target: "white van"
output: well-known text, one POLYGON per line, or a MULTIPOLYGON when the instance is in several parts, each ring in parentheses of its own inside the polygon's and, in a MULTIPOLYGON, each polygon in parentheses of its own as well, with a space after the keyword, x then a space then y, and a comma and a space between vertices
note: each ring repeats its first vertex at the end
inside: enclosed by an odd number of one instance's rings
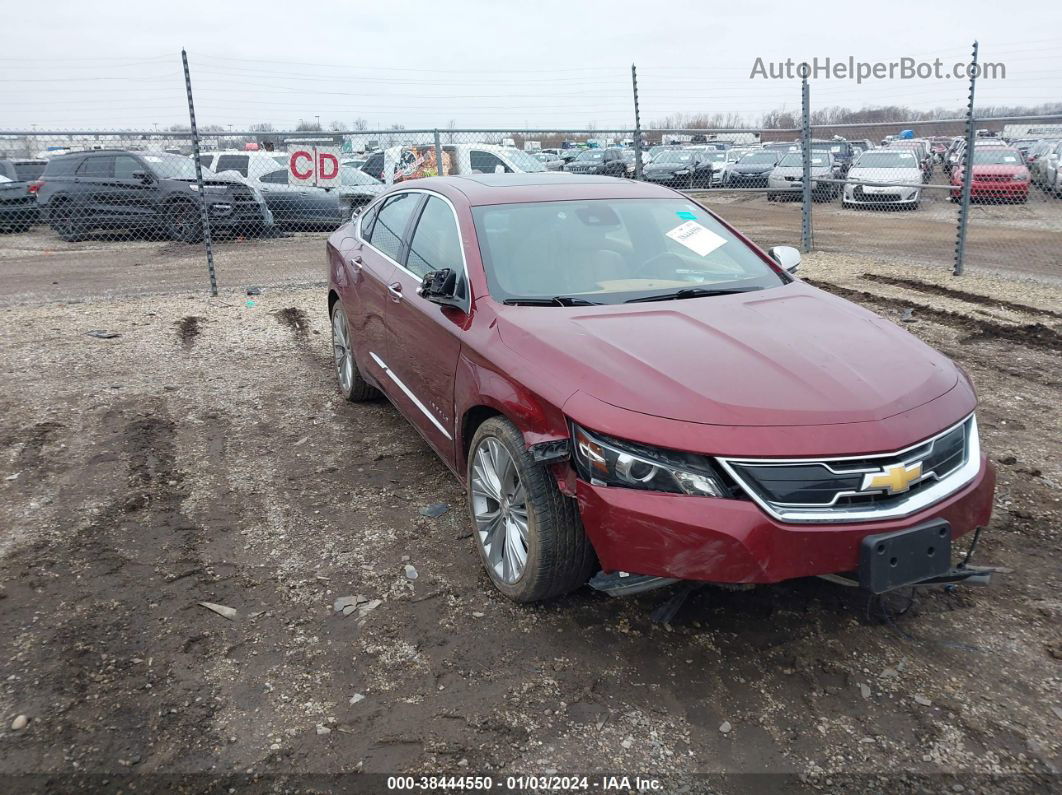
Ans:
MULTIPOLYGON (((520 173, 547 172, 545 165, 535 157, 517 148, 480 143, 468 144, 446 144, 442 145, 444 165, 442 175, 486 173, 520 173)), ((416 178, 440 175, 436 165, 436 152, 433 144, 395 146, 373 153, 362 167, 363 171, 386 184, 390 184, 416 178)))

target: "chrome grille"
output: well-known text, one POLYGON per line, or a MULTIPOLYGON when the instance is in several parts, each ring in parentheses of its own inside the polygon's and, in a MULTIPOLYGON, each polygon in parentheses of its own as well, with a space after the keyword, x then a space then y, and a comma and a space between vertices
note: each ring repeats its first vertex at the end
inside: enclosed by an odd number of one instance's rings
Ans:
POLYGON ((942 499, 973 479, 979 468, 980 451, 975 418, 972 414, 966 420, 919 444, 896 452, 859 457, 820 459, 719 459, 725 469, 759 505, 776 518, 794 522, 865 521, 909 515, 942 499), (898 488, 873 485, 878 478, 886 479, 893 470, 905 472, 910 481, 897 484, 898 488))

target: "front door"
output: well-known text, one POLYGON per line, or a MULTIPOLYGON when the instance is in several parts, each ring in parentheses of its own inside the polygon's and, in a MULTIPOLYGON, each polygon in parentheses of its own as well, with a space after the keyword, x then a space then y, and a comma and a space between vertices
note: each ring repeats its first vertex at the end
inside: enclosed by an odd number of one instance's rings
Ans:
POLYGON ((454 381, 461 345, 460 334, 469 321, 469 295, 461 241, 454 211, 448 202, 436 195, 428 194, 412 232, 402 265, 396 268, 389 283, 385 321, 387 338, 386 361, 390 377, 401 389, 396 404, 442 457, 453 465, 455 432, 454 381), (462 307, 441 306, 422 298, 417 291, 424 274, 448 267, 459 274, 459 296, 463 303, 462 307))

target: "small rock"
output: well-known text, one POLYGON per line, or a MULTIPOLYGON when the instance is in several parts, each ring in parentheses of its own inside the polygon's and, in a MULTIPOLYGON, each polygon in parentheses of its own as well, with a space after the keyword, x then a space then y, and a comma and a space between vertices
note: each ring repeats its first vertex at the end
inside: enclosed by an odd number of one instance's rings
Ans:
POLYGON ((281 749, 281 745, 277 743, 274 743, 270 745, 270 750, 276 751, 281 749))
POLYGON ((869 699, 871 695, 871 689, 868 685, 864 684, 860 684, 859 687, 860 692, 863 699, 869 699))
POLYGON ((469 763, 468 762, 467 758, 462 758, 457 763, 459 767, 467 767, 469 763))
POLYGON ((29 720, 27 716, 23 714, 19 714, 12 722, 11 727, 12 731, 19 731, 25 728, 28 724, 29 720))
POLYGON ((421 509, 420 514, 423 516, 431 518, 436 518, 446 513, 449 509, 449 505, 444 503, 435 503, 427 506, 421 509))
POLYGON ((1051 708, 1053 712, 1058 719, 1062 720, 1062 707, 1056 706, 1052 706, 1051 708))
POLYGON ((326 735, 331 733, 331 729, 323 724, 317 724, 316 729, 316 733, 319 735, 326 735))
POLYGON ((251 286, 246 289, 246 294, 250 296, 256 296, 261 294, 261 289, 255 286, 251 286))
POLYGON ((719 731, 724 734, 728 734, 732 729, 732 724, 728 721, 723 721, 719 727, 719 731))
POLYGON ((355 693, 349 700, 349 704, 353 705, 358 703, 366 698, 363 694, 359 693, 355 693))
POLYGON ((411 564, 406 564, 404 568, 405 575, 409 580, 413 581, 417 579, 419 575, 415 567, 411 564))
POLYGON ((632 736, 628 735, 621 743, 621 746, 625 749, 630 749, 632 746, 634 741, 632 736))
POLYGON ((19 472, 5 477, 6 482, 7 481, 13 481, 17 479, 21 473, 22 472, 19 472))
POLYGON ((475 618, 480 618, 484 617, 485 613, 479 612, 474 611, 471 615, 475 618))
POLYGON ((120 333, 103 330, 96 329, 87 331, 85 335, 100 339, 111 339, 119 337, 120 333))
POLYGON ((913 313, 913 308, 905 308, 899 319, 903 322, 914 322, 913 313))
POLYGON ((915 694, 912 699, 917 703, 923 706, 931 706, 932 703, 930 699, 921 694, 915 694))
POLYGON ((899 676, 899 672, 895 668, 887 667, 881 672, 880 676, 883 678, 895 678, 899 676))

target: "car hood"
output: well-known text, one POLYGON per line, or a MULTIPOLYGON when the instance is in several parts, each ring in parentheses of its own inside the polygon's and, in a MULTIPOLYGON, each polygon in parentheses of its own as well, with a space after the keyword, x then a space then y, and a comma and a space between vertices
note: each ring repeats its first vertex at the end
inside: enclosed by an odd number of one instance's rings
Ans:
POLYGON ((869 182, 886 183, 892 185, 902 185, 906 184, 921 185, 922 171, 918 168, 866 168, 855 168, 848 170, 847 179, 854 181, 860 180, 869 182))
POLYGON ((747 165, 735 164, 731 166, 731 170, 741 174, 756 174, 768 172, 772 170, 774 166, 769 164, 755 165, 747 165))
POLYGON ((1027 168, 1023 165, 987 164, 981 165, 973 165, 972 172, 975 177, 982 176, 1010 176, 1027 173, 1027 168))
POLYGON ((734 295, 606 307, 505 307, 498 318, 501 341, 551 380, 567 379, 571 387, 612 406, 642 414, 700 424, 739 426, 796 426, 878 421, 924 404, 953 389, 959 377, 957 368, 946 358, 894 324, 855 305, 798 281, 778 288, 734 295))
MULTIPOLYGON (((772 172, 772 176, 777 176, 781 177, 790 176, 794 176, 799 177, 803 175, 803 171, 802 167, 797 166, 795 167, 776 167, 772 172)), ((811 168, 811 175, 826 175, 830 173, 830 167, 817 166, 811 168)))
POLYGON ((686 169, 691 171, 695 165, 691 163, 678 163, 668 162, 666 163, 652 163, 644 165, 644 170, 648 171, 667 172, 686 169))

